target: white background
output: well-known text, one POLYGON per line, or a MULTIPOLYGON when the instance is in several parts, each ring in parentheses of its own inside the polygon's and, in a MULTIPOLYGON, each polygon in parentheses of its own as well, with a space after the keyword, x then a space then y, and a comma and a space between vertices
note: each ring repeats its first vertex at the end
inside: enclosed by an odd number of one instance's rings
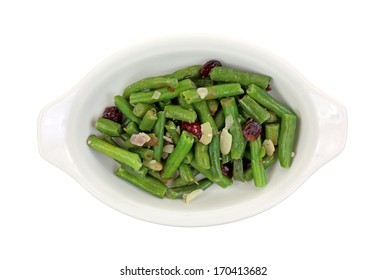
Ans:
MULTIPOLYGON (((387 244, 386 215, 387 211, 386 116, 386 77, 387 73, 386 12, 382 1, 171 1, 0 1, 0 89, 1 93, 0 156, 1 167, 0 220, 0 279, 161 279, 157 277, 125 277, 118 274, 123 266, 168 267, 178 266, 211 269, 215 266, 268 266, 268 276, 261 279, 386 279, 387 244), (346 106, 349 119, 349 134, 346 148, 342 154, 319 170, 291 196, 277 206, 257 216, 227 225, 199 228, 181 228, 155 225, 126 216, 106 206, 93 197, 73 179, 41 158, 37 148, 37 120, 39 112, 45 105, 66 92, 97 64, 110 54, 144 38, 184 32, 220 34, 249 39, 277 54, 292 64, 313 83, 346 106)), ((208 274, 195 279, 213 279, 217 277, 208 274)))

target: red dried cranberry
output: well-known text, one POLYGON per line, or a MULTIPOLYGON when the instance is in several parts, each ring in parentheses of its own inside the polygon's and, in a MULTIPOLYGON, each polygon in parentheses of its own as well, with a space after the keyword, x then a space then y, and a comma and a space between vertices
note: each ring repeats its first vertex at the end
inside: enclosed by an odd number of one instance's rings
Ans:
POLYGON ((200 122, 195 122, 191 123, 185 122, 181 122, 180 125, 181 130, 185 130, 196 136, 200 139, 202 136, 201 126, 200 122))
POLYGON ((233 170, 231 162, 224 164, 221 165, 222 174, 227 177, 232 178, 233 174, 233 170))
POLYGON ((122 123, 123 117, 122 113, 121 112, 117 107, 113 106, 109 107, 106 107, 103 113, 102 117, 116 122, 118 123, 122 123))
POLYGON ((221 62, 220 62, 217 60, 211 60, 207 62, 202 66, 202 67, 200 71, 200 77, 202 78, 207 78, 210 72, 213 68, 218 66, 222 66, 221 62))
POLYGON ((270 86, 270 84, 266 87, 266 91, 271 91, 272 90, 270 86))
POLYGON ((247 139, 249 141, 254 141, 260 136, 262 131, 262 127, 259 123, 254 120, 251 119, 244 125, 243 130, 243 134, 246 140, 247 139))

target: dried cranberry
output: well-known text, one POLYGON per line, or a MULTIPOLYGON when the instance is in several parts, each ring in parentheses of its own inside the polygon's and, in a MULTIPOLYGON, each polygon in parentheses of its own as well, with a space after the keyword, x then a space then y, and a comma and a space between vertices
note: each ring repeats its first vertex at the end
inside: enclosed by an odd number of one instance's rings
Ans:
POLYGON ((212 69, 217 66, 222 66, 221 62, 220 62, 216 60, 211 60, 207 62, 202 66, 202 67, 200 71, 200 76, 201 78, 205 78, 208 77, 209 74, 212 69))
POLYGON ((117 107, 113 106, 109 107, 106 107, 103 113, 102 117, 116 122, 118 123, 122 123, 123 117, 122 113, 121 112, 117 107))
POLYGON ((202 136, 201 126, 200 122, 195 122, 191 123, 185 122, 181 122, 180 125, 181 130, 185 130, 196 136, 200 139, 202 136))
POLYGON ((233 174, 233 168, 231 162, 224 164, 221 165, 222 174, 227 177, 232 178, 233 174))
POLYGON ((266 91, 271 91, 272 90, 270 86, 270 84, 266 87, 266 91))
POLYGON ((262 127, 259 123, 254 120, 251 119, 244 125, 243 130, 243 134, 246 140, 247 139, 249 141, 254 141, 260 136, 262 131, 262 127))

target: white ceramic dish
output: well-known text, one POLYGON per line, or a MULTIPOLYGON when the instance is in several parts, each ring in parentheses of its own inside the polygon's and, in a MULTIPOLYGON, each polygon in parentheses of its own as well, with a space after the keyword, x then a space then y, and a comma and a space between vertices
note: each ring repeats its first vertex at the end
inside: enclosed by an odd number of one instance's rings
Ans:
POLYGON ((183 226, 205 226, 232 222, 255 215, 272 207, 287 197, 318 169, 339 154, 345 146, 347 131, 347 119, 344 107, 325 95, 306 80, 292 67, 275 55, 252 44, 226 38, 199 36, 177 36, 145 42, 131 46, 108 58, 94 69, 69 92, 43 109, 40 115, 38 128, 39 150, 43 158, 69 174, 98 199, 115 209, 130 216, 151 222, 168 225, 183 226), (113 172, 116 167, 115 162, 90 149, 85 142, 88 135, 96 132, 93 126, 94 122, 106 106, 113 104, 113 96, 122 93, 125 86, 141 78, 169 73, 181 67, 203 63, 210 59, 217 59, 228 65, 251 71, 264 73, 273 77, 271 94, 294 109, 299 118, 298 131, 298 138, 295 149, 296 156, 292 166, 289 170, 282 169, 278 164, 270 168, 267 187, 257 189, 250 183, 236 183, 225 190, 215 185, 187 205, 180 200, 158 199, 134 187, 114 176, 113 172))

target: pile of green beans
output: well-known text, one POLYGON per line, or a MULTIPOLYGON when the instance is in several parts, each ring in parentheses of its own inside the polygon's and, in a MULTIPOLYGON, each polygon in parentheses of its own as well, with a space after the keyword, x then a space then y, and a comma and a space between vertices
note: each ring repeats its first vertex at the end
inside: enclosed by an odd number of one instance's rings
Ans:
POLYGON ((99 116, 94 125, 100 135, 90 135, 87 140, 89 147, 115 160, 120 166, 114 174, 134 186, 159 198, 184 199, 189 202, 190 194, 202 192, 215 184, 225 189, 233 184, 233 180, 244 182, 252 180, 256 187, 264 187, 268 182, 264 171, 278 161, 281 167, 290 169, 294 156, 294 147, 296 139, 297 116, 292 109, 276 100, 268 91, 272 78, 267 75, 243 71, 225 66, 217 66, 211 69, 205 78, 201 73, 202 65, 194 65, 176 71, 170 74, 154 77, 148 77, 127 86, 122 94, 114 96, 114 105, 122 116, 122 122, 99 116), (246 136, 246 126, 252 122, 258 123, 261 130, 260 134, 252 138, 246 136), (229 135, 228 149, 223 135, 229 135), (209 125, 210 130, 203 131, 204 124, 209 125), (204 142, 204 137, 210 137, 204 142))

